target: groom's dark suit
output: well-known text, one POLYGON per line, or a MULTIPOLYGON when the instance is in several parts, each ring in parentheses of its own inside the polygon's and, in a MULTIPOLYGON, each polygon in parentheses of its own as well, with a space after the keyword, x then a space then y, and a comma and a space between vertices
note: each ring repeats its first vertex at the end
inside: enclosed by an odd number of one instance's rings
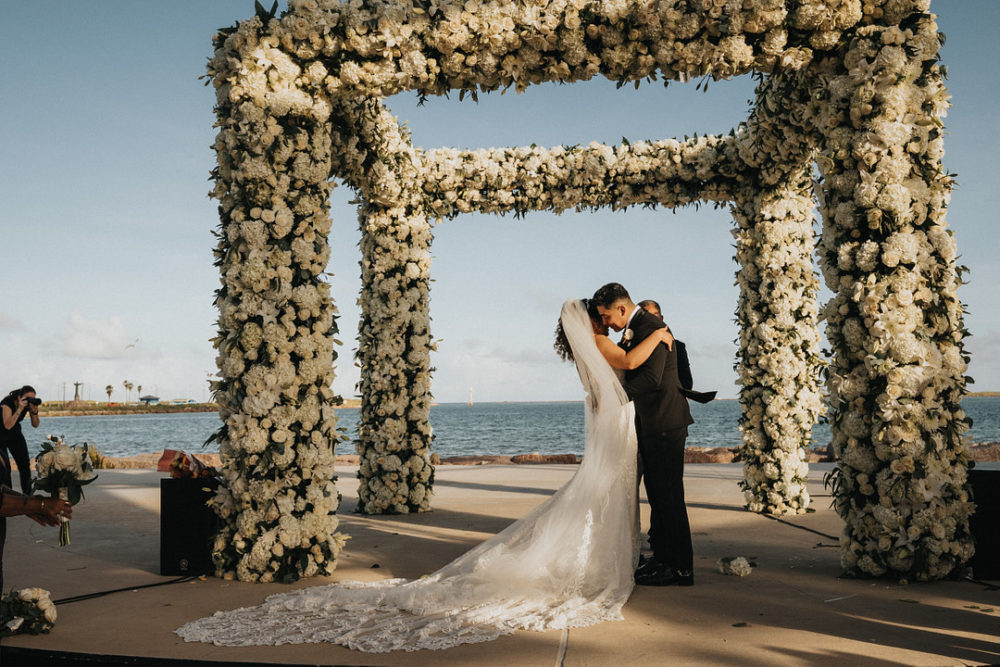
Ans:
MULTIPOLYGON (((642 459, 644 482, 651 511, 651 544, 655 559, 679 570, 692 570, 693 555, 683 487, 684 450, 688 424, 693 423, 686 398, 680 392, 677 349, 671 350, 661 343, 643 365, 634 370, 626 372, 624 388, 635 404, 639 452, 642 459)), ((640 308, 629 323, 620 346, 627 351, 664 325, 662 320, 640 308)))

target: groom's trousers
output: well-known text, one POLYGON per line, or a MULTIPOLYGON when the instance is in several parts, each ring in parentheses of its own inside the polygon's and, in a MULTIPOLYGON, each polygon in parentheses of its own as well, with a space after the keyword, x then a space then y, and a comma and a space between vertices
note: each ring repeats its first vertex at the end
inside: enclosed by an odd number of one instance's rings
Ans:
POLYGON ((693 549, 684 495, 683 476, 684 450, 687 433, 687 426, 680 428, 640 436, 638 441, 644 484, 650 507, 650 541, 655 559, 668 564, 677 570, 693 570, 693 549))

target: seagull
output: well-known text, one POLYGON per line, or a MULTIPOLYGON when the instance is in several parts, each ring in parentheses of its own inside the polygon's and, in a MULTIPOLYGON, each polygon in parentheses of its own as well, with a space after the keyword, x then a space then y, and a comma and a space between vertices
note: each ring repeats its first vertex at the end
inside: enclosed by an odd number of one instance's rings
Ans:
POLYGON ((126 345, 125 349, 133 348, 137 346, 137 345, 140 340, 139 338, 136 338, 134 343, 126 345))

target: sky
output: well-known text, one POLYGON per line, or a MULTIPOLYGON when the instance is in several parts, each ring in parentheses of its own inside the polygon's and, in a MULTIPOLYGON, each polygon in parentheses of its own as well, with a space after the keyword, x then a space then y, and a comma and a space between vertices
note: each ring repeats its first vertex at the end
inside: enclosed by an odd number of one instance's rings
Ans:
MULTIPOLYGON (((0 393, 30 383, 44 400, 72 399, 74 382, 81 382, 85 399, 125 398, 124 380, 164 399, 208 399, 207 379, 216 371, 214 291, 220 282, 212 257, 217 203, 207 197, 213 155, 214 91, 201 80, 215 30, 253 15, 253 0, 169 1, 104 0, 89 2, 1 2, 0 46, 0 275, 0 393)), ((578 400, 583 396, 576 373, 552 351, 553 332, 563 300, 588 296, 606 281, 622 282, 636 299, 658 299, 674 332, 688 345, 696 388, 734 398, 736 338, 732 219, 727 209, 692 208, 528 215, 524 218, 466 215, 438 224, 434 230, 431 303, 435 400, 476 401, 578 400)), ((422 148, 573 144, 725 133, 747 117, 753 86, 748 76, 695 89, 695 84, 646 84, 637 90, 598 78, 580 84, 536 86, 523 93, 481 95, 479 101, 433 98, 421 107, 413 94, 396 95, 385 102, 422 148)), ((931 4, 948 39, 942 53, 954 105, 947 118, 945 168, 959 175, 948 217, 969 275, 959 297, 967 304, 973 390, 1000 390, 1000 265, 995 217, 1000 204, 995 165, 1000 145, 1000 46, 993 33, 1000 20, 997 0, 936 0, 931 4)), ((360 283, 357 217, 351 190, 341 185, 331 196, 331 282, 341 330, 334 390, 346 397, 355 397, 359 370, 354 364, 360 283)))

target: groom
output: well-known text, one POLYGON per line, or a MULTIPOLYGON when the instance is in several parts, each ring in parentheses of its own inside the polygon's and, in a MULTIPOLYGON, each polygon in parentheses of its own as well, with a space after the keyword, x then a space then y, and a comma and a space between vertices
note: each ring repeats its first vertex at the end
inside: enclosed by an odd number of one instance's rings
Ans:
MULTIPOLYGON (((624 389, 635 405, 639 454, 642 460, 644 482, 651 511, 650 540, 654 556, 635 571, 636 584, 658 586, 677 585, 688 586, 693 584, 693 554, 683 488, 683 459, 688 424, 693 423, 686 400, 680 392, 676 351, 661 343, 645 362, 635 370, 626 371, 624 389)), ((663 321, 634 304, 625 288, 617 283, 610 283, 598 289, 593 298, 604 325, 624 332, 619 345, 627 351, 664 325, 663 321)))

